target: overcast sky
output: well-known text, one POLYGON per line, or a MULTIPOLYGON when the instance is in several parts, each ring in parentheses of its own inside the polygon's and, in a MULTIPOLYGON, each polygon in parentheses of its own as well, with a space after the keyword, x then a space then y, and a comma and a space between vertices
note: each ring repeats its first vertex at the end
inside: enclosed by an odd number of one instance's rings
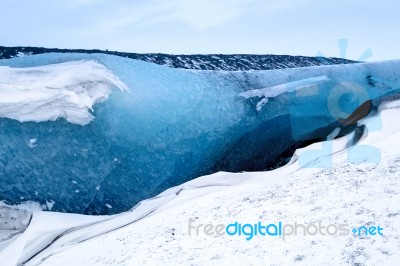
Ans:
POLYGON ((0 0, 0 46, 39 46, 57 48, 94 48, 133 52, 156 52, 182 54, 207 53, 289 54, 314 56, 320 51, 323 55, 340 57, 338 39, 348 39, 347 58, 356 59, 369 49, 373 52, 369 61, 392 59, 400 59, 400 1, 395 0, 231 0, 53 0, 0 0))

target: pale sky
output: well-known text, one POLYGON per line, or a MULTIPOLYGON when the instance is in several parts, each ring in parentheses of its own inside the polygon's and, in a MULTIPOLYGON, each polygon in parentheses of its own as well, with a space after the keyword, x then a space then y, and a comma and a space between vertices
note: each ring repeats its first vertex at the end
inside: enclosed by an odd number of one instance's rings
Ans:
POLYGON ((215 0, 36 0, 0 0, 0 46, 35 46, 59 48, 103 49, 143 53, 153 52, 183 54, 214 53, 283 54, 316 56, 319 50, 324 56, 341 57, 338 45, 338 39, 348 39, 347 59, 357 59, 370 48, 372 55, 368 61, 400 59, 400 21, 399 17, 400 1, 393 0, 215 0))

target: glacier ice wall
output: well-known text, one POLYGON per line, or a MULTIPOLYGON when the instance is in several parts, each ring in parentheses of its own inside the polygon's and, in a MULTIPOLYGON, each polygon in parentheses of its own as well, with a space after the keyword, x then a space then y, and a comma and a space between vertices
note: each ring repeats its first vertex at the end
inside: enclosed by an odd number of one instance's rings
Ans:
MULTIPOLYGON (((90 101, 79 112, 86 111, 88 120, 69 120, 67 116, 59 115, 56 121, 52 115, 47 121, 31 119, 20 120, 18 103, 14 103, 13 108, 6 107, 0 99, 0 170, 0 199, 12 204, 28 200, 51 204, 52 210, 94 214, 108 214, 127 210, 140 200, 153 196, 167 188, 198 176, 221 170, 233 171, 263 170, 277 163, 277 159, 291 152, 304 140, 326 137, 334 129, 366 100, 379 98, 390 93, 397 93, 400 78, 400 61, 389 62, 263 71, 236 72, 180 70, 134 60, 99 54, 47 54, 0 61, 0 65, 11 67, 8 83, 0 85, 0 95, 4 96, 12 92, 15 83, 12 79, 15 68, 37 67, 46 69, 54 74, 48 65, 61 66, 78 62, 106 66, 99 75, 92 76, 93 71, 78 70, 69 75, 64 75, 64 81, 52 86, 64 91, 70 89, 75 77, 86 77, 73 85, 81 89, 89 84, 108 84, 90 91, 100 97, 89 97, 90 101)), ((36 111, 44 117, 49 109, 40 109, 54 104, 54 98, 45 98, 36 111)), ((55 104, 63 110, 74 107, 77 101, 66 101, 70 104, 55 104)), ((35 91, 35 87, 24 84, 26 89, 35 91)), ((77 95, 80 102, 88 93, 77 95)), ((42 82, 38 88, 50 87, 42 82)), ((25 103, 30 100, 21 96, 25 103)))

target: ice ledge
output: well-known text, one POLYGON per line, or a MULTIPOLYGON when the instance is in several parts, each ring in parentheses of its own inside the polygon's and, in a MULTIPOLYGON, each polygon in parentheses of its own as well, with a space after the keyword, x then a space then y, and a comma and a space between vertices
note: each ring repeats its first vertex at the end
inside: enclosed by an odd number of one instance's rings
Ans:
POLYGON ((118 88, 123 91, 127 91, 128 87, 106 67, 94 61, 84 61, 82 60, 37 67, 23 68, 15 68, 0 66, 0 117, 8 118, 17 120, 21 122, 35 122, 52 121, 62 118, 73 124, 85 125, 91 122, 94 117, 91 113, 93 106, 97 103, 105 101, 108 97, 113 87, 118 88))

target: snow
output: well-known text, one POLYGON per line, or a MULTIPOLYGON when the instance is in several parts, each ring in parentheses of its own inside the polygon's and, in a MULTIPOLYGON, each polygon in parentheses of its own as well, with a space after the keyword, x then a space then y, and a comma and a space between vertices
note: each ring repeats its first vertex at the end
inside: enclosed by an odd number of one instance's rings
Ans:
POLYGON ((30 138, 28 145, 30 148, 35 148, 37 145, 37 139, 33 139, 35 138, 31 139, 30 138))
POLYGON ((326 75, 310 78, 289 82, 275 86, 259 89, 251 90, 238 94, 247 99, 255 97, 263 98, 257 103, 256 107, 259 112, 263 106, 268 102, 268 98, 272 98, 285 93, 296 91, 297 95, 301 94, 301 91, 309 91, 310 87, 314 87, 322 83, 331 80, 326 75))
MULTIPOLYGON (((116 87, 122 90, 128 90, 127 86, 115 76, 112 72, 102 65, 93 61, 73 61, 64 63, 34 67, 20 68, 16 68, 4 66, 0 66, 0 117, 10 118, 23 122, 31 121, 35 122, 48 121, 53 121, 59 118, 63 118, 71 123, 85 125, 91 122, 95 117, 89 112, 93 110, 94 104, 105 101, 111 92, 112 87, 116 87)), ((35 144, 29 144, 30 148, 35 144)))
POLYGON ((34 202, 30 201, 25 201, 18 205, 9 205, 2 201, 0 201, 0 250, 6 246, 13 241, 14 237, 16 237, 23 232, 28 225, 30 221, 31 215, 33 212, 37 212, 43 210, 39 203, 34 202))
POLYGON ((26 53, 19 51, 18 52, 16 56, 18 57, 22 57, 28 55, 26 53))
POLYGON ((2 221, 0 224, 0 230, 9 229, 22 229, 29 224, 29 214, 35 212, 41 211, 42 207, 38 203, 30 201, 25 201, 18 205, 7 205, 4 201, 0 201, 0 209, 1 219, 8 219, 13 216, 19 216, 19 218, 14 220, 15 222, 10 223, 10 221, 6 222, 2 221), (8 213, 5 215, 3 214, 8 213))
POLYGON ((51 211, 55 203, 55 201, 51 200, 47 200, 46 203, 47 210, 51 211))
MULTIPOLYGON (((157 265, 161 264, 176 265, 264 265, 268 264, 331 265, 347 264, 376 265, 397 265, 400 260, 400 199, 399 174, 400 152, 397 148, 400 137, 400 100, 382 106, 380 115, 360 121, 369 131, 356 146, 348 147, 349 136, 314 144, 297 151, 289 164, 276 170, 267 172, 219 173, 201 177, 165 191, 156 197, 143 201, 128 212, 112 216, 89 216, 43 212, 35 213, 26 231, 0 252, 0 259, 6 266, 25 262, 25 265, 157 265), (281 222, 349 224, 351 228, 366 225, 383 226, 383 236, 327 235, 305 236, 301 235, 288 237, 283 242, 282 237, 255 236, 251 241, 246 241, 244 236, 212 236, 188 234, 189 220, 195 225, 202 224, 255 223, 259 221, 272 223, 281 222), (349 153, 360 147, 370 145, 380 150, 382 160, 378 163, 349 163, 349 153), (330 168, 318 167, 322 161, 333 162, 330 168), (320 156, 312 159, 307 153, 320 150, 320 156), (373 129, 378 120, 383 124, 380 130, 373 129), (320 149, 330 144, 332 149, 320 149)), ((362 157, 374 155, 357 154, 362 157)))

